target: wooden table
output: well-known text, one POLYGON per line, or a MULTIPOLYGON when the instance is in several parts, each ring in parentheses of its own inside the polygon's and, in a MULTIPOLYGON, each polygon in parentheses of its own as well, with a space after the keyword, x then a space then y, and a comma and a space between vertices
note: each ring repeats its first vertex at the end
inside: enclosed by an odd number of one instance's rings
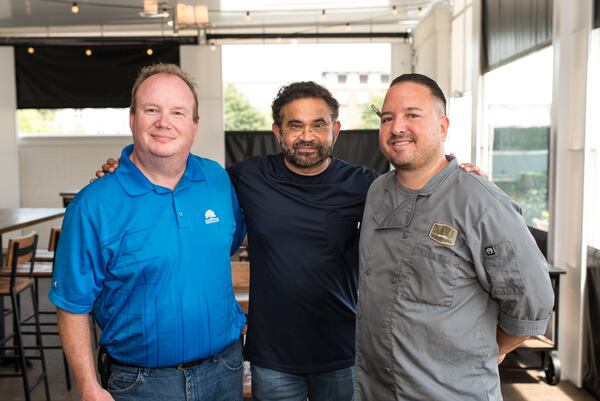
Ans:
POLYGON ((2 242, 2 234, 8 232, 15 231, 23 228, 59 218, 65 215, 65 209, 61 208, 0 208, 0 245, 2 242))
MULTIPOLYGON (((30 226, 56 219, 64 216, 65 209, 61 208, 0 208, 0 249, 2 245, 2 234, 5 233, 18 230, 30 226)), ((0 318, 0 340, 4 338, 4 318, 0 318)), ((0 297, 0 310, 4 310, 4 304, 3 297, 0 297)))

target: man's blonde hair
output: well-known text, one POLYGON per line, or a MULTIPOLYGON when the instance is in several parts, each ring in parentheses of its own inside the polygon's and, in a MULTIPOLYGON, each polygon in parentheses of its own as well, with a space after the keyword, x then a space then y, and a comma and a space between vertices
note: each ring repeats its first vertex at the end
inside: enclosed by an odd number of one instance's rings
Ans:
POLYGON ((199 119, 198 112, 198 98, 196 90, 196 85, 192 77, 178 66, 174 64, 165 64, 160 63, 147 66, 142 68, 139 73, 134 84, 132 91, 130 107, 130 114, 135 115, 137 103, 136 97, 139 88, 144 81, 154 75, 163 74, 175 76, 184 81, 191 91, 194 97, 193 116, 193 121, 197 123, 199 119))

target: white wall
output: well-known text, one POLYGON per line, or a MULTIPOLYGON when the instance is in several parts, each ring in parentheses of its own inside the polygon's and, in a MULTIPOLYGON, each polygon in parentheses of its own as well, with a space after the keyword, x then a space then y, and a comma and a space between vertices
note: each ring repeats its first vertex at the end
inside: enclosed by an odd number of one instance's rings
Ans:
POLYGON ((185 45, 180 47, 181 67, 195 78, 198 87, 200 128, 198 136, 191 151, 200 156, 212 159, 225 166, 225 148, 224 125, 222 80, 221 55, 221 46, 212 51, 208 46, 185 45))
MULTIPOLYGON (((85 186, 108 157, 118 158, 122 147, 131 142, 131 137, 85 138, 20 138, 18 154, 19 161, 21 196, 21 207, 62 207, 62 198, 58 195, 61 191, 81 188, 85 186)), ((49 231, 51 226, 60 224, 62 220, 54 220, 50 222, 26 228, 24 232, 35 230, 40 236, 40 246, 44 248, 47 244, 49 231)))
POLYGON ((414 72, 420 73, 429 76, 436 81, 445 94, 449 94, 450 84, 450 59, 451 37, 451 6, 445 3, 437 3, 413 31, 415 57, 414 72))
POLYGON ((584 287, 585 281, 587 250, 583 227, 586 213, 583 207, 583 196, 585 153, 585 123, 587 72, 591 26, 591 0, 574 1, 556 0, 554 6, 553 36, 554 54, 554 74, 551 139, 550 200, 549 261, 555 265, 566 269, 567 273, 561 282, 561 294, 560 303, 561 319, 559 330, 561 341, 559 351, 564 377, 578 386, 582 386, 582 354, 584 287))
POLYGON ((19 168, 16 135, 16 119, 15 115, 16 107, 16 95, 14 61, 14 51, 13 47, 0 47, 0 79, 2 90, 0 90, 0 120, 2 123, 2 129, 0 132, 0 181, 2 184, 0 194, 0 208, 5 207, 18 207, 20 202, 19 195, 19 168))
POLYGON ((392 80, 400 75, 407 73, 411 73, 413 70, 412 59, 413 61, 413 46, 409 43, 391 43, 391 78, 392 80))

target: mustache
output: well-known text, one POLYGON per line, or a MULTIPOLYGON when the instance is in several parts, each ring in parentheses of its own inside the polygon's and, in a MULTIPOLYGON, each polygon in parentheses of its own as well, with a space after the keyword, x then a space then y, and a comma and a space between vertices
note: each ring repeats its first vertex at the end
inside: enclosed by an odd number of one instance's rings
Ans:
POLYGON ((323 145, 316 144, 315 142, 311 141, 299 141, 295 143, 292 146, 293 149, 304 148, 319 148, 323 145))

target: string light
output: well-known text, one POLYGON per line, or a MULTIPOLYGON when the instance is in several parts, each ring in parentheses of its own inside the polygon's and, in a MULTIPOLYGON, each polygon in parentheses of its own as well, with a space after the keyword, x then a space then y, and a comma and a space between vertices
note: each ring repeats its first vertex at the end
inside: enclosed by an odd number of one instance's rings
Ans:
POLYGON ((391 14, 393 15, 397 15, 398 13, 398 11, 396 6, 395 4, 392 8, 391 14))
POLYGON ((86 49, 84 53, 85 53, 85 55, 89 57, 90 56, 93 54, 92 50, 88 48, 89 49, 86 49))
POLYGON ((32 47, 28 47, 27 51, 29 55, 30 54, 34 54, 35 53, 35 49, 32 47))
POLYGON ((327 16, 326 11, 324 8, 321 13, 321 18, 323 19, 327 19, 327 16))
POLYGON ((71 11, 73 14, 77 14, 79 12, 79 8, 76 1, 75 0, 72 4, 71 11))
POLYGON ((277 43, 282 43, 283 41, 282 37, 277 37, 276 40, 277 43))
POLYGON ((146 53, 148 56, 152 56, 154 52, 152 48, 148 48, 146 51, 146 53))
POLYGON ((349 22, 347 22, 346 25, 346 31, 351 31, 352 29, 352 28, 349 22))
POLYGON ((211 51, 215 51, 216 50, 216 46, 215 42, 211 42, 210 45, 210 49, 211 51))
POLYGON ((246 17, 244 17, 246 21, 250 21, 252 19, 251 15, 249 11, 246 11, 245 16, 246 17))

